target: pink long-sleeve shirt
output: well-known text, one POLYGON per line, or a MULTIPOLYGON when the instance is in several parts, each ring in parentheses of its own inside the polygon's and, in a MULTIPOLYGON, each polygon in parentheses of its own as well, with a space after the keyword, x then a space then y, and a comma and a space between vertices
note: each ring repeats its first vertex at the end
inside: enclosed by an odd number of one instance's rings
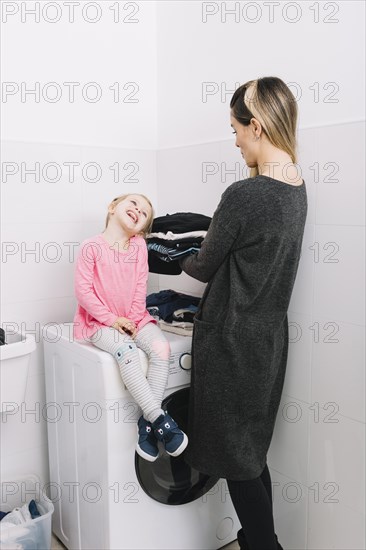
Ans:
POLYGON ((135 321, 138 331, 149 322, 158 323, 146 310, 146 299, 148 272, 148 253, 145 240, 140 236, 131 237, 128 250, 123 251, 112 248, 100 233, 82 242, 76 262, 75 277, 75 295, 78 301, 77 310, 74 317, 73 334, 75 339, 79 340, 90 338, 100 327, 112 325, 118 317, 122 316, 135 321))

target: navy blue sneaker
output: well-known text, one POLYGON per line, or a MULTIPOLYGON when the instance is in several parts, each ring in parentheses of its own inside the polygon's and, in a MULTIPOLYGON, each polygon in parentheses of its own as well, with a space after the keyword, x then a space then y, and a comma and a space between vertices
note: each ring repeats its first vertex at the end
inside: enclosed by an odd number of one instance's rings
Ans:
POLYGON ((145 419, 142 414, 138 421, 138 441, 136 444, 136 451, 140 456, 148 461, 153 462, 158 458, 159 454, 156 437, 155 438, 151 423, 145 419))
POLYGON ((177 424, 165 410, 165 414, 158 417, 152 425, 154 432, 156 438, 163 442, 166 452, 170 455, 175 457, 181 454, 187 446, 188 442, 188 436, 181 430, 180 430, 177 424))

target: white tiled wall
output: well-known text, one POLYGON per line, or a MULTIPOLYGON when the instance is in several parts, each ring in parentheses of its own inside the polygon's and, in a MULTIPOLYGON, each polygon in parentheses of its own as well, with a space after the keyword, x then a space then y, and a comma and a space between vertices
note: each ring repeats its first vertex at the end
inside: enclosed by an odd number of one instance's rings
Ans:
MULTIPOLYGON (((332 159, 340 168, 333 177, 340 181, 332 183, 322 180, 317 183, 312 212, 316 212, 311 234, 306 231, 299 268, 299 272, 289 310, 290 334, 290 349, 284 390, 269 455, 269 465, 281 474, 288 475, 306 487, 308 492, 307 522, 308 526, 306 545, 291 546, 288 516, 276 518, 285 546, 293 548, 309 548, 360 549, 365 547, 364 521, 365 507, 365 424, 364 392, 365 388, 364 353, 365 320, 364 315, 364 227, 365 223, 363 207, 355 203, 364 203, 364 169, 360 160, 364 146, 364 123, 354 123, 316 129, 314 136, 316 147, 315 161, 322 167, 332 159), (340 138, 346 135, 354 135, 354 144, 340 138)), ((279 514, 286 505, 282 494, 276 506, 279 514)))
POLYGON ((5 47, 2 68, 2 82, 15 82, 15 94, 6 96, 6 108, 2 109, 3 138, 14 141, 22 140, 28 142, 62 144, 77 143, 89 146, 149 149, 156 146, 157 136, 156 113, 156 6, 154 1, 113 3, 106 0, 92 3, 82 0, 78 4, 70 5, 58 1, 51 5, 28 1, 11 4, 3 2, 2 36, 5 47), (46 19, 55 18, 57 4, 60 20, 50 24, 46 19), (40 12, 39 20, 28 12, 36 11, 40 12), (38 96, 25 93, 38 88, 38 96), (74 10, 74 18, 69 15, 74 10))

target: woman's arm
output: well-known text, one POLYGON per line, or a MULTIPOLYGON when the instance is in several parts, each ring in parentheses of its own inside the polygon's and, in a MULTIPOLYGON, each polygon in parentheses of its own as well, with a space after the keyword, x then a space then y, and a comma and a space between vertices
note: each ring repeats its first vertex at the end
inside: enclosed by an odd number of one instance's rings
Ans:
POLYGON ((236 239, 239 228, 236 221, 239 207, 233 200, 227 190, 223 194, 220 202, 213 216, 205 238, 198 253, 179 260, 180 267, 189 275, 202 282, 208 282, 212 277, 224 260, 236 239))

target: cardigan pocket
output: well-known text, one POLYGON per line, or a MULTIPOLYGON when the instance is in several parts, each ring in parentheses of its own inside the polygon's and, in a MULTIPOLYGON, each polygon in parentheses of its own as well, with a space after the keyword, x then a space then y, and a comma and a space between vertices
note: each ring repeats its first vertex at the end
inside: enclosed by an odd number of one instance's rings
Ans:
POLYGON ((196 364, 200 371, 200 375, 204 375, 207 369, 208 364, 212 355, 212 352, 219 343, 221 338, 223 327, 215 323, 203 321, 195 316, 193 320, 194 326, 193 325, 192 344, 192 368, 194 369, 196 364))

